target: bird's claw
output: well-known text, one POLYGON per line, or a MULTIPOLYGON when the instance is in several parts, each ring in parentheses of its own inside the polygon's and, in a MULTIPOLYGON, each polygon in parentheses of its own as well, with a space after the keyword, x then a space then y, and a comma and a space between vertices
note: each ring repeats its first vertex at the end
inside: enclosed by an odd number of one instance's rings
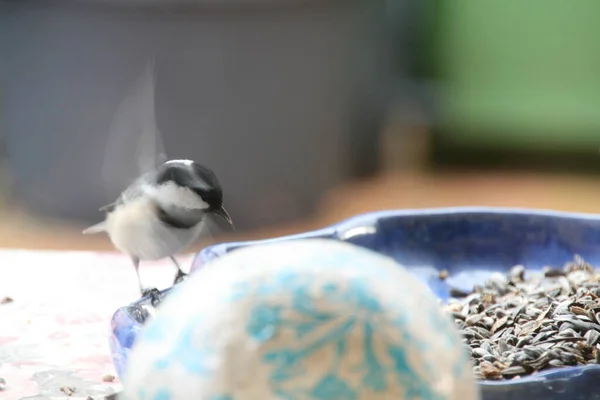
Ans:
POLYGON ((180 270, 179 270, 174 280, 174 285, 179 283, 186 279, 188 275, 189 274, 186 274, 180 270))
POLYGON ((150 296, 151 305, 155 307, 159 304, 161 300, 161 296, 159 291, 155 288, 146 288, 141 291, 142 297, 145 297, 150 296))

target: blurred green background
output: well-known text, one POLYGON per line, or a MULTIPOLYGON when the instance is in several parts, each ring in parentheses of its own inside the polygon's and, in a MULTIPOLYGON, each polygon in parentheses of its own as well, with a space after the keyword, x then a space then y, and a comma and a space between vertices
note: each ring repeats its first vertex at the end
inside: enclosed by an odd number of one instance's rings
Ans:
POLYGON ((600 125, 600 1, 582 0, 573 2, 557 0, 505 1, 458 0, 454 1, 430 1, 425 17, 430 37, 429 59, 424 63, 436 85, 438 112, 435 123, 436 158, 466 163, 475 160, 483 163, 496 161, 517 164, 527 161, 532 165, 552 164, 566 169, 577 166, 597 168, 600 125), (514 154, 521 154, 529 160, 519 160, 514 154))

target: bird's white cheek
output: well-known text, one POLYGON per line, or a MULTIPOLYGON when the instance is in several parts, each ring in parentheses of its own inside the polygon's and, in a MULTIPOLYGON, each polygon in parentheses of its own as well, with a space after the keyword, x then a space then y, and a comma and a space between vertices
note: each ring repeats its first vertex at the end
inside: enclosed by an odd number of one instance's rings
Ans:
POLYGON ((178 207, 193 209, 203 210, 209 207, 207 203, 202 200, 199 196, 189 189, 180 187, 172 183, 168 183, 153 189, 151 193, 155 200, 160 204, 167 207, 173 206, 178 207))

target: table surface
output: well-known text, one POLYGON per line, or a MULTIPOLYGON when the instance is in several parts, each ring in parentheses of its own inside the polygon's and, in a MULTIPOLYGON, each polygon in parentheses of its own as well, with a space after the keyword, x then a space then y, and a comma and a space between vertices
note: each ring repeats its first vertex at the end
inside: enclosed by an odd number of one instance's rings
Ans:
MULTIPOLYGON (((108 382, 104 381, 115 373, 109 353, 108 341, 109 321, 112 314, 117 308, 136 299, 138 295, 135 273, 128 259, 119 255, 107 253, 3 250, 0 255, 0 298, 10 297, 13 302, 0 304, 0 377, 6 381, 6 386, 0 394, 2 400, 34 399, 38 400, 79 399, 102 399, 120 389, 120 381, 108 382), (69 397, 64 391, 74 387, 74 393, 69 397)), ((142 271, 142 276, 146 284, 164 288, 173 280, 175 270, 167 262, 146 263, 142 271)), ((192 257, 180 257, 181 265, 188 265, 192 257)))

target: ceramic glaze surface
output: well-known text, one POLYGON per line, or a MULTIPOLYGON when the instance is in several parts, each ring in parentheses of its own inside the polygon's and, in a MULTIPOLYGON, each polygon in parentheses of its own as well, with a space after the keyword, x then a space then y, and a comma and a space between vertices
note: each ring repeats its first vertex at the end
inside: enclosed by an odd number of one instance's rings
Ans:
MULTIPOLYGON (((305 238, 327 238, 359 245, 393 258, 428 285, 437 296, 443 299, 447 298, 449 285, 469 290, 473 283, 482 283, 492 272, 506 272, 514 264, 523 264, 532 269, 538 269, 548 265, 560 266, 578 254, 594 265, 600 265, 600 217, 595 215, 519 209, 465 207, 461 208, 387 211, 359 215, 324 229, 263 241, 225 243, 207 247, 197 255, 192 267, 193 272, 203 269, 212 261, 238 249, 258 244, 288 241, 305 238), (447 269, 451 275, 444 283, 437 278, 440 269, 447 269)), ((483 400, 502 400, 524 398, 531 400, 600 400, 600 391, 596 382, 600 381, 600 366, 591 365, 584 367, 568 367, 509 381, 493 382, 480 382, 483 400)), ((147 298, 117 310, 112 321, 110 342, 114 361, 120 376, 129 351, 145 318, 143 308, 148 306, 147 298)))
POLYGON ((453 324, 441 310, 433 294, 412 275, 389 258, 359 247, 334 241, 313 239, 256 246, 235 252, 212 263, 210 267, 197 273, 169 296, 156 315, 141 332, 132 351, 124 380, 126 399, 238 399, 359 400, 363 399, 432 400, 475 400, 479 398, 470 363, 461 345, 461 339, 453 324))

